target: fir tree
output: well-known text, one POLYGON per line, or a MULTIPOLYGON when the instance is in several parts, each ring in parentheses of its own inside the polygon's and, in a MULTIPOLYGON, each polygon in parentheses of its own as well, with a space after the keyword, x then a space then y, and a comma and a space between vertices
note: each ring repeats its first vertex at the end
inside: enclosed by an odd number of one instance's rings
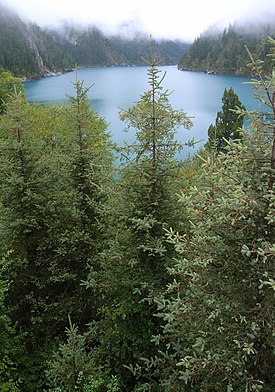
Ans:
POLYGON ((267 98, 274 94, 274 76, 264 81, 257 79, 251 83, 259 90, 265 92, 267 105, 265 113, 251 112, 251 127, 244 137, 242 144, 231 142, 226 154, 221 154, 213 159, 202 159, 202 166, 193 187, 179 197, 185 210, 186 208, 191 222, 191 232, 181 234, 171 231, 167 232, 167 239, 176 246, 178 254, 173 267, 169 271, 174 280, 167 287, 166 291, 156 298, 159 311, 158 316, 163 319, 163 333, 154 337, 156 344, 166 341, 166 348, 155 358, 148 360, 148 370, 157 369, 155 376, 161 375, 161 383, 155 386, 155 390, 168 391, 263 391, 268 392, 274 390, 274 381, 272 377, 274 362, 272 327, 274 320, 274 240, 275 236, 274 217, 274 186, 271 182, 273 160, 269 160, 274 150, 274 103, 267 98), (266 91, 267 82, 269 87, 266 91))
POLYGON ((61 106, 47 108, 29 105, 21 94, 14 96, 1 120, 1 132, 0 191, 2 211, 0 225, 1 241, 4 245, 3 252, 11 251, 8 266, 5 271, 5 278, 11 280, 7 291, 6 302, 12 319, 26 335, 27 350, 30 355, 29 362, 21 366, 30 373, 24 381, 28 391, 42 387, 44 380, 40 368, 42 364, 40 351, 44 351, 46 357, 57 339, 63 337, 68 313, 72 314, 81 328, 97 314, 96 303, 97 297, 80 284, 87 276, 88 263, 96 273, 98 269, 97 257, 103 245, 103 240, 105 211, 104 207, 111 170, 112 160, 105 121, 92 111, 81 83, 76 83, 76 97, 71 98, 69 107, 61 106))
POLYGON ((39 108, 29 105, 21 93, 13 95, 5 114, 1 117, 0 132, 1 153, 0 168, 0 198, 1 206, 0 235, 3 255, 8 254, 7 265, 3 272, 3 276, 9 283, 5 301, 10 317, 17 327, 17 331, 23 331, 25 335, 26 350, 30 354, 28 360, 20 364, 18 371, 21 375, 22 381, 27 383, 27 390, 32 391, 34 374, 37 370, 36 366, 41 366, 41 354, 37 363, 36 353, 44 349, 44 345, 48 338, 53 336, 53 324, 57 323, 56 316, 48 310, 52 307, 53 295, 52 277, 49 268, 54 252, 56 222, 62 221, 63 212, 61 208, 62 197, 57 198, 58 177, 54 166, 49 163, 54 162, 50 149, 44 139, 37 137, 36 133, 41 124, 36 116, 39 108))
POLYGON ((22 358, 23 347, 22 340, 16 333, 8 314, 8 310, 5 305, 5 295, 8 289, 8 282, 2 281, 3 270, 7 268, 7 257, 3 257, 0 262, 0 336, 0 389, 3 391, 19 392, 18 383, 19 379, 17 369, 17 362, 20 357, 22 358))
POLYGON ((69 104, 66 109, 64 125, 66 129, 65 142, 63 146, 64 172, 67 183, 67 201, 70 211, 70 219, 59 236, 55 261, 59 269, 59 276, 55 276, 57 282, 63 288, 65 308, 72 316, 79 327, 83 328, 88 321, 92 321, 92 317, 97 311, 97 295, 86 289, 82 283, 87 277, 88 272, 97 274, 99 267, 99 254, 104 246, 105 224, 106 211, 105 206, 109 187, 111 183, 112 167, 112 156, 109 135, 106 130, 107 126, 105 120, 92 110, 87 95, 89 89, 83 87, 83 82, 76 81, 75 86, 76 96, 69 96, 69 104), (70 286, 70 303, 65 299, 70 286))
POLYGON ((159 324, 153 316, 155 308, 151 300, 154 293, 159 291, 167 281, 166 267, 170 263, 174 250, 165 243, 164 228, 173 225, 178 226, 179 219, 174 187, 180 165, 175 158, 175 153, 183 147, 173 139, 178 128, 189 128, 192 124, 184 112, 172 109, 168 99, 169 93, 163 90, 160 72, 157 68, 157 62, 153 59, 148 72, 150 90, 144 93, 136 104, 131 108, 121 112, 122 120, 127 121, 129 130, 136 129, 136 140, 130 145, 126 145, 122 151, 125 161, 119 174, 116 209, 113 213, 113 239, 103 253, 103 268, 106 276, 103 286, 107 300, 102 310, 103 319, 99 325, 101 330, 97 352, 102 362, 110 369, 111 373, 119 376, 123 391, 133 391, 138 382, 137 377, 124 366, 139 363, 141 358, 154 353, 155 349, 150 341, 152 333, 159 329, 159 324))
POLYGON ((231 86, 229 90, 225 89, 222 99, 222 110, 218 112, 216 118, 215 125, 210 125, 208 132, 208 141, 205 147, 211 148, 215 148, 219 152, 225 150, 228 141, 233 141, 242 138, 243 114, 235 110, 245 110, 245 107, 241 103, 237 95, 231 86))

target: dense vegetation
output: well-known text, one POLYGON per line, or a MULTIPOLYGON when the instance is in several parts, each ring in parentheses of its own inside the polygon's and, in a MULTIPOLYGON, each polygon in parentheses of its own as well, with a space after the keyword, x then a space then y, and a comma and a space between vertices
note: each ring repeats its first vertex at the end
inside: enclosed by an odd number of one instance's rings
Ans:
MULTIPOLYGON (((55 30, 51 29, 43 29, 33 23, 24 22, 13 12, 0 4, 0 65, 19 76, 43 76, 52 72, 65 71, 76 66, 103 66, 126 65, 137 65, 144 64, 143 58, 148 58, 148 39, 147 35, 138 34, 130 38, 124 38, 120 36, 108 36, 95 27, 75 27, 67 25, 55 30)), ((153 41, 157 52, 163 64, 177 64, 180 57, 189 45, 179 41, 163 40, 153 41)))
POLYGON ((215 121, 215 125, 211 124, 208 129, 208 140, 205 147, 209 149, 216 149, 218 152, 225 151, 229 141, 239 140, 242 139, 243 116, 239 113, 241 109, 245 113, 245 107, 243 106, 233 88, 232 87, 228 89, 230 90, 225 89, 222 99, 222 110, 218 112, 215 121))
POLYGON ((275 78, 265 76, 261 63, 250 57, 252 70, 258 76, 252 83, 262 103, 262 111, 246 112, 231 89, 224 94, 222 111, 218 113, 216 125, 228 125, 219 129, 218 138, 193 158, 182 162, 175 159, 175 153, 185 147, 174 139, 176 130, 190 128, 192 124, 186 113, 172 108, 169 102, 169 92, 162 89, 162 78, 154 55, 150 61, 148 72, 149 88, 132 107, 119 113, 129 132, 136 131, 134 143, 115 149, 106 130, 107 124, 90 106, 87 96, 88 89, 78 80, 75 84, 75 94, 66 103, 52 106, 29 105, 16 79, 6 72, 0 73, 2 108, 0 119, 0 244, 0 391, 105 392, 187 392, 191 391, 222 392, 272 392, 275 386, 273 377, 274 361, 272 327, 274 321, 275 201, 275 78), (242 118, 249 115, 250 125, 248 130, 235 130, 236 116, 242 118), (114 164, 114 154, 121 154, 121 165, 114 164), (236 109, 232 121, 227 121, 230 109, 236 109), (9 93, 12 81, 15 88, 13 95, 9 93), (221 139, 227 142, 219 148, 221 139))
POLYGON ((266 56, 270 49, 270 43, 267 38, 270 36, 275 38, 275 26, 272 20, 270 24, 262 22, 255 25, 240 25, 236 24, 232 25, 220 32, 210 28, 194 41, 186 53, 184 54, 179 62, 179 68, 184 69, 199 70, 209 72, 244 74, 251 74, 251 69, 247 67, 248 58, 245 46, 247 46, 254 57, 264 61, 264 69, 266 72, 271 71, 271 59, 266 56))
POLYGON ((54 38, 50 33, 41 30, 37 25, 23 22, 16 14, 0 4, 0 65, 8 70, 12 71, 16 75, 21 76, 42 75, 50 71, 54 71, 71 67, 73 59, 62 46, 59 37, 54 38))

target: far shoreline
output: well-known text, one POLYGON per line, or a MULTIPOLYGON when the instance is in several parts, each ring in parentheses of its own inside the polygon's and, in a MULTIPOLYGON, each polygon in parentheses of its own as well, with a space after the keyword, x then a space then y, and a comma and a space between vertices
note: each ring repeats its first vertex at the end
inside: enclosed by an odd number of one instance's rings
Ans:
MULTIPOLYGON (((38 80, 41 80, 45 78, 58 76, 72 72, 74 72, 80 69, 107 68, 111 68, 126 67, 124 68, 133 67, 146 67, 149 65, 145 63, 142 64, 125 64, 103 65, 88 65, 78 66, 74 68, 71 68, 63 70, 54 71, 50 71, 44 74, 38 74, 32 75, 28 77, 19 77, 23 83, 26 82, 38 80)), ((179 65, 175 63, 160 63, 159 66, 173 66, 177 67, 179 65)))

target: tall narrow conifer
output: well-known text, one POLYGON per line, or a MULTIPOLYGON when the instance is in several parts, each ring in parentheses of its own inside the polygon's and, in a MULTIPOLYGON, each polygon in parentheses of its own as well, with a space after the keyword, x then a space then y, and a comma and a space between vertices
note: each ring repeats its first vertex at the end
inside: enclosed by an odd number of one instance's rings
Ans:
POLYGON ((209 148, 215 149, 219 152, 221 151, 225 151, 225 149, 228 144, 227 142, 242 139, 242 134, 243 120, 244 114, 239 111, 246 109, 241 103, 237 95, 231 86, 229 90, 225 89, 222 99, 222 110, 218 112, 216 118, 215 125, 210 124, 208 131, 208 141, 206 145, 209 148))
POLYGON ((151 342, 151 335, 157 331, 159 327, 157 319, 153 315, 156 309, 151 300, 154 293, 159 291, 167 282, 166 266, 171 262, 174 252, 173 248, 166 245, 164 229, 172 225, 177 226, 179 221, 177 202, 174 186, 178 175, 180 164, 175 157, 176 153, 184 147, 175 140, 176 131, 180 128, 190 128, 191 122, 183 111, 173 109, 169 102, 169 93, 163 89, 162 83, 165 75, 161 77, 154 58, 148 70, 149 90, 142 95, 137 103, 131 108, 121 112, 121 119, 126 122, 128 131, 136 130, 136 137, 133 143, 122 148, 122 155, 125 159, 118 177, 118 200, 117 209, 113 213, 115 224, 113 228, 114 236, 109 249, 104 251, 103 266, 106 278, 106 304, 102 309, 104 318, 101 325, 102 332, 99 350, 102 354, 101 359, 105 360, 112 372, 120 376, 122 391, 132 391, 139 382, 135 375, 124 367, 140 362, 141 358, 154 353, 155 349, 151 342))

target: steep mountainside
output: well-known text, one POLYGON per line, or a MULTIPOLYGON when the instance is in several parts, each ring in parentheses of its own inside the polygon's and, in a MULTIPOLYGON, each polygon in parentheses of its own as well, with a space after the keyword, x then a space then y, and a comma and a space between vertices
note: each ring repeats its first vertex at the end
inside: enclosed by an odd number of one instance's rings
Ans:
MULTIPOLYGON (((0 4, 0 66, 12 71, 15 75, 26 76, 43 76, 48 73, 66 70, 75 66, 102 66, 144 64, 143 58, 148 58, 150 45, 147 37, 140 34, 133 38, 129 39, 118 36, 107 36, 96 27, 77 27, 66 25, 58 30, 43 29, 35 24, 22 21, 15 13, 0 4)), ((189 45, 179 41, 162 40, 158 41, 152 40, 151 44, 156 51, 162 64, 176 64, 189 45)))
POLYGON ((39 67, 40 59, 36 57, 36 51, 35 51, 32 38, 28 31, 27 26, 14 14, 0 5, 0 65, 10 70, 16 74, 20 72, 25 73, 27 70, 31 73, 39 72, 39 67))
POLYGON ((214 32, 210 29, 197 38, 180 60, 179 65, 179 69, 190 69, 222 73, 248 74, 250 71, 245 65, 250 61, 245 46, 247 46, 252 54, 257 58, 264 60, 264 67, 266 71, 271 70, 271 59, 265 58, 270 49, 270 45, 267 41, 267 36, 275 37, 275 23, 272 24, 265 23, 254 25, 252 24, 243 26, 235 24, 230 26, 222 32, 214 32))
POLYGON ((70 67, 72 63, 72 58, 54 37, 46 32, 41 30, 37 25, 24 23, 15 13, 0 5, 0 66, 12 71, 15 75, 43 75, 50 70, 53 71, 62 68, 70 67))

